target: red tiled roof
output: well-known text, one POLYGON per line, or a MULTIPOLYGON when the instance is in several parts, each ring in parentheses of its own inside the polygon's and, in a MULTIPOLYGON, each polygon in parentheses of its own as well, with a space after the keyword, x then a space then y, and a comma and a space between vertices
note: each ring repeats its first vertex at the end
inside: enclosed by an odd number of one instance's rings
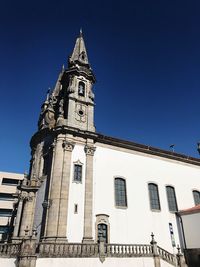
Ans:
POLYGON ((195 206, 194 207, 182 210, 178 212, 180 215, 189 214, 196 213, 200 212, 200 204, 195 206))

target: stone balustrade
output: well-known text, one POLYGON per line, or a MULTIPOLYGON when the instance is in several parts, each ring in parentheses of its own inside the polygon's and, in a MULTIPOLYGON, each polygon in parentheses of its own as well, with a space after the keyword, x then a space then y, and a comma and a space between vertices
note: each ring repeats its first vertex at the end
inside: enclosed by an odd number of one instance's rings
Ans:
POLYGON ((5 244, 0 244, 0 257, 15 257, 19 255, 21 251, 21 244, 11 243, 3 243, 5 244))
POLYGON ((11 257, 15 258, 24 255, 28 253, 33 256, 37 257, 46 258, 48 257, 77 258, 99 257, 102 262, 108 257, 119 257, 123 258, 130 257, 158 257, 163 260, 174 266, 187 266, 179 263, 183 257, 180 253, 176 255, 172 254, 158 246, 156 246, 156 252, 153 244, 106 244, 102 241, 99 243, 79 243, 41 242, 37 244, 36 239, 28 238, 26 240, 22 240, 21 243, 4 243, 0 244, 0 257, 11 257))
POLYGON ((158 250, 158 254, 160 257, 160 258, 173 265, 176 266, 177 262, 177 259, 175 255, 170 253, 167 251, 158 246, 157 248, 158 250))
POLYGON ((99 248, 98 244, 94 244, 74 243, 48 243, 44 242, 46 243, 39 243, 38 249, 39 257, 97 257, 99 253, 99 248))
POLYGON ((151 245, 143 245, 145 244, 138 245, 140 244, 135 245, 117 244, 107 244, 105 245, 106 249, 105 253, 107 257, 134 257, 139 256, 139 257, 143 256, 144 257, 150 257, 154 254, 152 254, 152 249, 151 245))

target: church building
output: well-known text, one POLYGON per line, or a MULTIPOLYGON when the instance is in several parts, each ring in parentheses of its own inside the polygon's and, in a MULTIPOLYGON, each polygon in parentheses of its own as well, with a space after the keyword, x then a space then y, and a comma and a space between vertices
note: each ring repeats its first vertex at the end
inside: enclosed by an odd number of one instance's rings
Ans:
POLYGON ((94 121, 95 96, 93 89, 96 79, 89 62, 82 32, 80 32, 69 60, 67 68, 63 68, 59 75, 54 89, 48 93, 46 99, 42 105, 38 123, 38 131, 31 137, 31 162, 29 174, 25 176, 22 182, 18 187, 18 199, 15 206, 16 214, 14 222, 14 230, 6 242, 0 245, 0 266, 11 267, 50 267, 63 265, 73 267, 84 266, 148 267, 187 266, 183 254, 186 248, 184 234, 181 219, 177 212, 200 204, 200 160, 192 157, 100 134, 96 131, 94 121))

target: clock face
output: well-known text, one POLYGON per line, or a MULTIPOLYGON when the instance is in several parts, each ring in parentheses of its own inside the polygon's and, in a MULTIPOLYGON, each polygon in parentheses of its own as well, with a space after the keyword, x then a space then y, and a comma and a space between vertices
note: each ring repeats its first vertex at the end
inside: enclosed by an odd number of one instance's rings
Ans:
POLYGON ((81 122, 86 122, 86 106, 81 104, 77 104, 76 107, 76 120, 80 121, 81 122))

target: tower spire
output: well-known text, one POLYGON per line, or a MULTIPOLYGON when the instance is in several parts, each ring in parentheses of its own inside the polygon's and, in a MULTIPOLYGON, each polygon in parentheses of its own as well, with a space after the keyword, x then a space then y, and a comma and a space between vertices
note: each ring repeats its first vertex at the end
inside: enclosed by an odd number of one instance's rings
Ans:
POLYGON ((76 41, 71 57, 69 59, 69 66, 74 65, 76 64, 89 66, 89 63, 86 49, 85 44, 83 37, 82 28, 80 28, 80 32, 79 36, 76 40, 76 41))
POLYGON ((83 33, 82 30, 82 26, 80 29, 80 35, 81 37, 83 33))

